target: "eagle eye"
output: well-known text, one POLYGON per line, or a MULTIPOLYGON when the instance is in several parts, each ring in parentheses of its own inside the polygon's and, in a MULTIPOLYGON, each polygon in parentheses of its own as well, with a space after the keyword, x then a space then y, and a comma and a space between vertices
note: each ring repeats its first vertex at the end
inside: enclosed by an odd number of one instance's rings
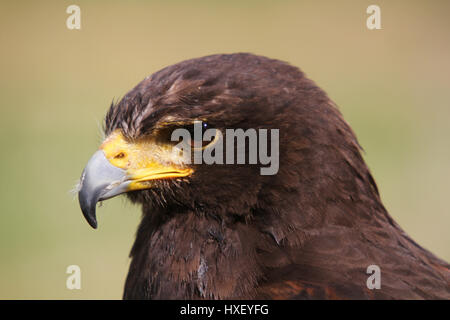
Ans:
POLYGON ((186 130, 189 134, 189 142, 186 141, 190 147, 195 149, 199 147, 203 149, 207 147, 216 141, 217 135, 217 129, 215 134, 212 138, 210 132, 205 136, 206 131, 211 128, 211 125, 205 122, 201 122, 201 131, 198 130, 198 127, 196 127, 196 123, 192 123, 180 125, 174 125, 163 128, 158 130, 156 135, 157 139, 163 143, 167 143, 174 144, 179 141, 179 135, 175 134, 176 138, 173 138, 174 131, 181 129, 186 130))
POLYGON ((202 149, 209 145, 212 141, 205 141, 203 140, 204 134, 207 129, 209 129, 209 124, 205 122, 201 122, 201 133, 199 136, 198 132, 196 136, 195 131, 195 124, 191 124, 184 127, 183 128, 189 131, 191 139, 190 144, 193 148, 197 145, 201 145, 202 149))

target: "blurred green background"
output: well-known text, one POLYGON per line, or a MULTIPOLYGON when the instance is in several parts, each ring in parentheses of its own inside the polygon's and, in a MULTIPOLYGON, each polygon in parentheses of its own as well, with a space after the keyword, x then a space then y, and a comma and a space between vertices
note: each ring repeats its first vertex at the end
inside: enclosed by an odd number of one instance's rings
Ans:
POLYGON ((140 216, 140 210, 120 197, 107 202, 98 210, 99 230, 92 230, 82 217, 76 198, 71 192, 85 164, 100 142, 103 117, 113 98, 119 98, 146 76, 165 66, 190 58, 216 53, 251 52, 287 61, 299 67, 330 95, 352 126, 366 152, 365 157, 378 183, 384 203, 397 222, 418 242, 446 260, 450 260, 450 209, 448 205, 450 178, 450 1, 375 1, 364 1, 165 1, 67 1, 1 2, 0 13, 0 136, 1 146, 0 169, 0 299, 120 299, 129 262, 128 255, 140 216), (82 290, 66 290, 66 267, 72 264, 80 265, 82 273, 82 290), (366 27, 366 7, 375 3, 381 7, 382 30, 369 31, 366 27), (81 30, 66 29, 66 7, 75 3, 81 7, 81 30))

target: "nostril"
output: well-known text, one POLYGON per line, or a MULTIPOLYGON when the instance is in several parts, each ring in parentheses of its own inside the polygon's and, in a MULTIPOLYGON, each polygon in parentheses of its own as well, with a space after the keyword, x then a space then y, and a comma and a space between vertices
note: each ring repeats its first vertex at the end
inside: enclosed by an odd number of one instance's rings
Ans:
POLYGON ((123 152, 118 153, 114 158, 117 159, 121 159, 125 157, 125 153, 123 152))

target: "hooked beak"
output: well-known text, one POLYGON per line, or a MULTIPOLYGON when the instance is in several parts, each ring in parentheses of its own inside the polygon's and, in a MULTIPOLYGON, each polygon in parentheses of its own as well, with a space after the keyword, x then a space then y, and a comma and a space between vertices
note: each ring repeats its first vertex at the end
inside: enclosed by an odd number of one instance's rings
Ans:
POLYGON ((106 200, 113 197, 126 192, 131 181, 127 180, 127 175, 125 170, 114 166, 108 161, 103 151, 99 149, 88 162, 82 174, 78 196, 81 210, 84 216, 91 227, 97 228, 96 211, 96 205, 98 201, 106 200))
POLYGON ((98 201, 106 200, 126 192, 151 188, 154 180, 185 177, 193 173, 193 169, 169 163, 177 161, 175 160, 168 146, 161 146, 148 142, 128 142, 120 132, 113 132, 104 142, 98 151, 96 151, 87 164, 81 176, 78 195, 80 207, 84 216, 91 227, 97 228, 96 209, 96 205, 98 201), (167 159, 168 163, 162 163, 157 159, 167 159))

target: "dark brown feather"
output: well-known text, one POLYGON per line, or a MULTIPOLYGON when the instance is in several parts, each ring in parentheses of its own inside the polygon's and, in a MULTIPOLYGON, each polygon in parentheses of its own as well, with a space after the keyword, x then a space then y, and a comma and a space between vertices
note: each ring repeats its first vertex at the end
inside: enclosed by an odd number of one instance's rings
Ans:
POLYGON ((280 129, 280 170, 276 176, 260 176, 259 167, 243 165, 196 165, 193 178, 177 181, 161 181, 156 188, 129 194, 130 199, 143 205, 143 216, 131 254, 132 260, 124 292, 124 299, 227 299, 231 298, 306 299, 450 299, 450 276, 449 265, 412 241, 393 220, 382 204, 376 184, 360 153, 361 149, 353 132, 328 96, 298 69, 283 62, 249 54, 211 56, 185 61, 162 70, 145 79, 108 111, 105 124, 106 134, 120 128, 128 138, 133 139, 149 134, 169 115, 188 120, 205 119, 215 128, 275 128, 280 129), (375 264, 381 267, 382 287, 378 290, 369 290, 366 285, 368 266, 375 264))

